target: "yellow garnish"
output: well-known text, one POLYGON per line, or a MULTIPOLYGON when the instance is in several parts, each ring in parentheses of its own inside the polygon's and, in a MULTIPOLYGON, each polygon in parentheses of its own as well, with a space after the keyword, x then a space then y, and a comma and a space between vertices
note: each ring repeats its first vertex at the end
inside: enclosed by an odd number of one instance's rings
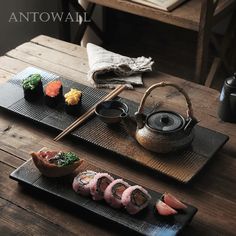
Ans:
POLYGON ((81 91, 80 91, 76 89, 71 89, 69 92, 64 95, 65 99, 65 102, 69 105, 75 105, 79 103, 80 99, 82 94, 81 91))

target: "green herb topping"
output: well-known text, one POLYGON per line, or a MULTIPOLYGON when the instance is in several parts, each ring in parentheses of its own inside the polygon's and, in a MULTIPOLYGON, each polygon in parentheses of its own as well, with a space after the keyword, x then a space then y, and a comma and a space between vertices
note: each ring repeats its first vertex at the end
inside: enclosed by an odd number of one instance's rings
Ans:
POLYGON ((22 84, 24 89, 28 89, 32 90, 36 88, 41 81, 42 77, 40 74, 32 74, 22 81, 22 84))
POLYGON ((67 166, 73 164, 74 162, 79 160, 79 159, 75 153, 69 152, 59 152, 56 156, 50 159, 49 158, 49 162, 55 164, 60 167, 65 166, 67 166))

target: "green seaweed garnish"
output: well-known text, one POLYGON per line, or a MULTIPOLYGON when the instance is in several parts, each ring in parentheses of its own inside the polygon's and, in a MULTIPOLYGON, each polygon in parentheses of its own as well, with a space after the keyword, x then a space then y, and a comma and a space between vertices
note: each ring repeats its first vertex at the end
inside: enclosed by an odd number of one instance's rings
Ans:
POLYGON ((32 74, 22 81, 22 85, 24 89, 28 89, 32 90, 36 88, 41 81, 42 77, 40 74, 32 74))
POLYGON ((59 152, 55 157, 50 159, 50 163, 53 163, 60 167, 65 166, 67 166, 73 164, 74 162, 79 160, 79 158, 75 153, 71 152, 59 152))

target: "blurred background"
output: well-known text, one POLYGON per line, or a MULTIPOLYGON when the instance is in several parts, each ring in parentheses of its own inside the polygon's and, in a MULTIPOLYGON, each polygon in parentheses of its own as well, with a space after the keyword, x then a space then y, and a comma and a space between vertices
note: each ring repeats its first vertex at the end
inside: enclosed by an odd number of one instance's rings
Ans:
POLYGON ((15 13, 16 17, 19 12, 37 11, 41 12, 42 11, 55 11, 57 8, 57 0, 49 0, 51 1, 44 0, 40 1, 36 0, 9 0, 1 3, 0 18, 0 27, 1 31, 0 38, 0 53, 1 55, 20 44, 27 41, 37 35, 42 34, 48 35, 54 37, 59 37, 59 27, 58 23, 50 22, 51 23, 35 22, 19 22, 17 23, 13 21, 9 22, 12 13, 15 13))
MULTIPOLYGON (((8 0, 1 3, 0 14, 0 27, 1 31, 0 36, 0 55, 2 55, 9 50, 14 48, 24 42, 28 41, 34 37, 38 35, 42 34, 50 36, 57 38, 63 38, 61 34, 61 24, 58 22, 49 21, 44 23, 39 21, 35 22, 14 22, 12 13, 19 19, 19 12, 25 13, 28 12, 61 12, 61 0, 8 0)), ((85 35, 85 41, 90 39, 97 43, 101 42, 92 31, 88 29, 85 35)), ((101 26, 102 14, 102 10, 98 7, 95 11, 94 17, 96 18, 96 22, 101 26)), ((73 37, 78 27, 78 23, 71 22, 71 33, 73 37)), ((86 2, 82 1, 82 5, 86 6, 86 2)), ((73 8, 69 9, 74 12, 73 8)))
MULTIPOLYGON (((118 53, 133 57, 142 56, 152 56, 156 63, 154 69, 160 71, 189 80, 192 80, 194 73, 196 44, 197 42, 197 33, 192 31, 155 21, 145 18, 114 10, 107 8, 96 7, 93 17, 94 21, 105 31, 106 39, 102 42, 93 32, 89 27, 86 32, 81 45, 85 47, 87 42, 91 42, 102 45, 106 48, 118 53)), ((63 39, 61 28, 62 24, 58 22, 49 21, 44 23, 39 21, 35 22, 19 22, 9 21, 12 13, 19 14, 19 12, 61 12, 61 0, 8 0, 3 2, 0 11, 0 27, 1 31, 0 38, 0 56, 10 50, 40 34, 51 36, 59 39, 63 39)), ((217 73, 218 78, 214 82, 213 87, 219 89, 226 75, 223 70, 217 73)), ((213 30, 218 33, 219 37, 224 33, 228 20, 227 18, 213 30)), ((78 23, 70 23, 72 43, 75 34, 79 26, 78 23)), ((215 55, 214 49, 210 47, 209 56, 210 61, 215 55)), ((80 0, 81 4, 86 8, 86 1, 80 0)), ((75 9, 69 9, 73 12, 75 9)))

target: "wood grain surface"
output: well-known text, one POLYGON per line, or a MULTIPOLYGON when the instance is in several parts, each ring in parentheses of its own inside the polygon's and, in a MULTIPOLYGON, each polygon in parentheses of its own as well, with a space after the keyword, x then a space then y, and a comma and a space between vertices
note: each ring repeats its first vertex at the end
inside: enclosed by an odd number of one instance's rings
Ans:
MULTIPOLYGON (((67 93, 72 86, 82 91, 83 97, 81 109, 80 113, 81 115, 78 119, 64 112, 64 107, 61 103, 56 109, 52 109, 45 105, 43 98, 39 99, 36 103, 32 104, 26 101, 21 86, 22 80, 32 74, 39 73, 43 77, 42 81, 43 85, 58 78, 59 76, 34 67, 29 67, 22 71, 0 87, 0 107, 14 114, 25 118, 32 122, 45 128, 50 128, 61 132, 52 140, 57 141, 62 139, 65 135, 69 136, 69 134, 80 142, 84 141, 110 152, 117 154, 116 158, 120 158, 121 161, 126 160, 132 161, 134 165, 142 165, 152 170, 181 182, 186 183, 190 182, 204 167, 214 156, 217 151, 223 146, 228 139, 227 135, 196 125, 194 128, 194 137, 190 146, 186 149, 178 152, 174 152, 166 154, 155 153, 145 149, 132 137, 128 133, 124 125, 120 124, 110 127, 93 114, 93 107, 106 97, 111 95, 110 93, 120 94, 125 88, 125 86, 119 86, 114 90, 112 90, 109 94, 99 89, 89 87, 79 83, 60 77, 63 87, 63 94, 67 93), (6 103, 5 99, 6 94, 10 94, 6 103), (87 114, 91 116, 85 121, 87 114), (82 118, 82 122, 77 121, 82 118), (204 148, 201 144, 205 144, 204 148)), ((118 99, 129 107, 129 114, 132 118, 138 109, 138 104, 130 100, 118 97, 118 99)), ((144 106, 143 111, 148 109, 144 106)), ((117 97, 117 94, 112 96, 117 97)))
MULTIPOLYGON (((87 145, 75 143, 68 138, 57 143, 52 141, 56 133, 30 124, 25 120, 1 111, 0 124, 0 230, 3 235, 12 234, 28 235, 33 233, 37 235, 118 235, 126 233, 118 227, 106 224, 72 209, 62 205, 54 200, 22 188, 16 182, 9 179, 9 174, 17 167, 30 158, 28 153, 32 150, 37 150, 45 146, 50 148, 74 151, 90 163, 100 168, 105 169, 117 175, 121 175, 125 178, 158 192, 170 192, 186 202, 196 206, 199 210, 189 227, 182 234, 187 235, 235 235, 236 222, 235 216, 236 208, 235 175, 236 163, 236 125, 220 121, 217 114, 219 92, 166 74, 159 73, 155 74, 149 73, 144 76, 145 87, 130 91, 123 92, 121 96, 139 102, 144 91, 151 84, 165 80, 175 82, 184 87, 192 99, 195 115, 200 121, 200 125, 224 133, 231 138, 228 142, 207 167, 190 186, 179 185, 174 182, 165 179, 151 173, 143 168, 120 163, 118 159, 110 158, 103 151, 94 149, 87 145)), ((15 74, 32 65, 52 72, 87 85, 86 73, 88 69, 86 52, 84 48, 44 36, 40 36, 12 50, 0 58, 0 84, 8 80, 15 74)), ((172 90, 167 89, 156 92, 148 101, 148 106, 155 105, 158 100, 163 107, 173 109, 184 113, 185 105, 181 96, 172 90)))

